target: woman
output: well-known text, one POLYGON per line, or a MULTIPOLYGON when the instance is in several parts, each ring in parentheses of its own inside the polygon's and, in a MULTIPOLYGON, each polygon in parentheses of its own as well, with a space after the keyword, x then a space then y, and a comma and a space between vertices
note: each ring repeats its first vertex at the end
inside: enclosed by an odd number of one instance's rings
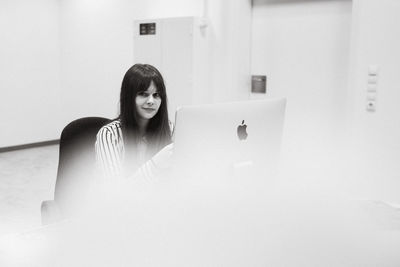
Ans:
POLYGON ((166 88, 161 74, 155 67, 145 64, 135 64, 126 73, 122 82, 120 97, 120 114, 117 119, 102 127, 97 134, 96 147, 96 157, 104 172, 105 176, 108 180, 122 177, 139 176, 147 179, 151 179, 155 177, 157 173, 168 165, 168 160, 172 154, 171 133, 171 126, 168 117, 166 88))

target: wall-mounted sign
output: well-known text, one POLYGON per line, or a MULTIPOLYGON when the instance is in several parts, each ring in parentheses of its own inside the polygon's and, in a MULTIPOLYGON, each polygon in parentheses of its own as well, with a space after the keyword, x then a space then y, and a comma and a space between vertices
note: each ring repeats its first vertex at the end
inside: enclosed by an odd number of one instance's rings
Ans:
POLYGON ((266 93, 266 83, 267 77, 264 75, 252 75, 252 82, 251 87, 252 85, 251 92, 254 93, 266 93))
POLYGON ((139 23, 140 31, 140 35, 155 35, 156 33, 156 23, 141 23, 140 25, 139 23))

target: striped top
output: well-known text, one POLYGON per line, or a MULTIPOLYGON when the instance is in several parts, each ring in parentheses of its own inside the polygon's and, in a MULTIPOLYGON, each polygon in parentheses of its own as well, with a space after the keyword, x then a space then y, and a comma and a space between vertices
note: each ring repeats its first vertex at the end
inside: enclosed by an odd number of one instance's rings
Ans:
POLYGON ((137 163, 141 167, 137 169, 135 173, 127 173, 123 165, 125 158, 125 153, 123 137, 120 120, 115 120, 102 127, 97 134, 95 146, 97 162, 104 174, 104 178, 106 183, 117 181, 125 177, 139 177, 148 181, 154 181, 154 180, 158 173, 157 167, 152 160, 145 161, 145 157, 147 148, 147 144, 145 139, 138 144, 136 157, 137 163))

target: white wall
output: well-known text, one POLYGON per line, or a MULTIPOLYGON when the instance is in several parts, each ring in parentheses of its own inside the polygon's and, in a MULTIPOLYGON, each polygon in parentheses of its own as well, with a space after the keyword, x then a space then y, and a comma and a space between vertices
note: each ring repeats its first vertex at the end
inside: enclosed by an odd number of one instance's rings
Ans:
POLYGON ((252 44, 251 71, 253 75, 267 75, 267 92, 266 96, 277 97, 283 96, 287 98, 287 106, 285 122, 285 135, 283 140, 285 160, 290 163, 285 170, 291 172, 289 176, 296 180, 301 172, 305 179, 312 179, 311 183, 325 183, 326 179, 319 179, 327 175, 332 168, 333 149, 338 145, 346 120, 348 72, 350 45, 352 2, 345 0, 321 1, 293 0, 280 1, 272 0, 253 0, 253 7, 252 44))
POLYGON ((399 105, 400 93, 398 81, 400 66, 400 32, 399 28, 400 22, 400 2, 395 0, 353 0, 353 22, 351 56, 351 79, 349 84, 352 102, 350 104, 352 119, 351 123, 354 136, 351 140, 356 152, 351 160, 357 166, 352 175, 358 177, 357 186, 361 188, 364 195, 386 200, 400 202, 400 195, 398 190, 400 186, 400 110, 399 105), (370 64, 379 65, 379 71, 377 95, 377 107, 376 112, 366 112, 366 91, 368 68, 370 64))
POLYGON ((50 140, 59 137, 60 124, 56 117, 58 113, 59 99, 59 69, 60 65, 59 48, 59 6, 57 1, 47 0, 30 1, 26 0, 6 1, 0 1, 0 115, 1 130, 0 135, 0 147, 50 140))
POLYGON ((267 75, 267 96, 286 96, 288 100, 288 119, 294 127, 315 126, 331 129, 331 122, 336 123, 342 119, 347 96, 348 61, 350 42, 351 16, 351 1, 312 1, 296 0, 286 1, 264 0, 255 0, 253 8, 252 71, 253 75, 267 75))
POLYGON ((62 20, 61 62, 62 70, 61 74, 62 80, 65 122, 82 116, 97 115, 113 118, 117 116, 118 112, 120 86, 125 72, 133 63, 134 19, 141 19, 187 15, 202 12, 202 1, 168 1, 168 5, 165 1, 129 1, 123 0, 113 1, 109 0, 97 1, 89 1, 74 0, 70 1, 64 1, 61 7, 62 13, 62 20))
POLYGON ((120 85, 124 72, 132 62, 132 43, 133 37, 131 33, 133 27, 132 18, 140 12, 140 8, 136 9, 126 1, 84 1, 73 0, 61 2, 61 79, 63 106, 62 118, 65 123, 77 118, 87 116, 97 116, 113 117, 117 114, 118 96, 120 85))
POLYGON ((284 174, 290 173, 290 183, 296 186, 305 188, 317 185, 321 188, 335 188, 356 198, 376 199, 399 203, 400 169, 398 162, 400 155, 400 111, 397 104, 400 94, 397 78, 400 67, 400 37, 399 24, 400 2, 393 0, 361 0, 345 1, 341 0, 323 1, 289 0, 284 1, 266 0, 254 0, 253 14, 252 63, 252 74, 264 74, 268 76, 267 96, 286 96, 288 100, 284 146, 285 164, 284 174), (366 112, 366 93, 368 65, 379 65, 377 104, 376 112, 366 112))
MULTIPOLYGON (((90 114, 98 114, 109 117, 117 116, 118 97, 120 86, 124 73, 133 62, 133 22, 137 19, 150 19, 180 16, 201 16, 207 13, 209 25, 206 30, 210 38, 210 48, 209 54, 210 60, 211 86, 215 89, 210 98, 214 101, 224 101, 238 98, 248 89, 241 85, 249 80, 250 58, 250 43, 251 1, 232 1, 220 0, 211 2, 198 0, 184 1, 180 0, 170 1, 127 1, 123 0, 115 1, 73 1, 63 1, 62 10, 62 55, 61 59, 62 73, 63 100, 67 103, 64 108, 68 120, 90 114), (240 22, 236 19, 239 15, 245 19, 245 23, 240 22), (93 2, 96 8, 87 8, 93 2)), ((175 96, 169 95, 170 100, 175 96)))
POLYGON ((251 35, 252 5, 251 0, 220 0, 218 1, 210 1, 208 15, 211 22, 211 59, 212 57, 210 68, 212 68, 212 85, 214 93, 213 98, 215 102, 220 102, 247 99, 250 91, 250 67, 251 35))
POLYGON ((210 78, 214 94, 209 97, 214 101, 225 101, 239 98, 248 92, 248 77, 250 66, 250 34, 251 2, 239 0, 232 1, 222 0, 207 1, 195 0, 175 0, 171 1, 151 0, 68 0, 52 1, 48 0, 28 1, 1 1, 1 32, 5 33, 1 38, 1 66, 2 77, 0 81, 1 91, 1 123, 9 126, 1 132, 0 147, 57 139, 63 126, 74 119, 85 116, 96 116, 115 117, 118 113, 119 90, 124 73, 133 63, 133 20, 140 19, 181 16, 201 16, 206 13, 210 19, 207 30, 211 36, 209 57, 213 60, 209 71, 214 75, 210 78), (21 71, 27 72, 22 79, 18 78, 21 71), (243 17, 244 23, 238 22, 237 17, 243 17), (28 133, 25 128, 31 128, 28 133))

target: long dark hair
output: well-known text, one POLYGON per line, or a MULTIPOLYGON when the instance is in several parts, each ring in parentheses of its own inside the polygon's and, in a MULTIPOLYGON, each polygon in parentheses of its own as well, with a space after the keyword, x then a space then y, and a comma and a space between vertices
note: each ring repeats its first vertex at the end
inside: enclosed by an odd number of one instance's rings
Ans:
POLYGON ((126 73, 122 82, 120 96, 120 113, 119 117, 124 138, 124 143, 127 147, 131 146, 135 147, 138 143, 141 137, 139 134, 138 115, 136 108, 135 99, 139 92, 146 91, 152 82, 154 83, 161 98, 161 104, 157 113, 149 122, 148 127, 147 125, 145 136, 150 148, 148 157, 150 157, 157 152, 163 147, 171 142, 171 134, 168 115, 166 90, 163 78, 160 72, 153 66, 146 64, 134 64, 126 73))

